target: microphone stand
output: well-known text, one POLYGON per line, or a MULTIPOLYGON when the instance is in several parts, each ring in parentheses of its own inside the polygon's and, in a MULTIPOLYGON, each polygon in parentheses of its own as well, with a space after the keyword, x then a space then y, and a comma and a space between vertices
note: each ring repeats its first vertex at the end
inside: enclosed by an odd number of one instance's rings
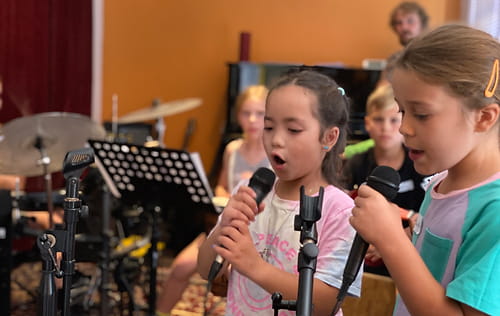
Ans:
POLYGON ((157 297, 156 293, 157 273, 159 258, 158 245, 160 234, 158 228, 158 224, 159 216, 161 212, 161 208, 158 206, 154 206, 152 210, 152 220, 151 224, 152 228, 151 239, 151 246, 149 250, 150 266, 149 276, 150 278, 149 283, 148 312, 150 316, 154 316, 156 312, 156 301, 157 297))
POLYGON ((39 237, 37 243, 44 261, 44 267, 41 285, 41 293, 43 300, 43 315, 53 316, 56 315, 56 296, 54 276, 54 268, 56 272, 55 276, 59 278, 63 277, 63 299, 62 316, 70 315, 70 293, 72 282, 72 276, 74 273, 75 257, 74 253, 75 245, 76 224, 80 215, 85 216, 88 212, 88 207, 81 205, 81 201, 78 197, 79 180, 84 168, 94 162, 94 154, 92 148, 86 148, 67 153, 63 165, 63 173, 66 180, 66 196, 64 202, 64 229, 49 231, 39 237), (61 268, 59 270, 52 249, 52 247, 57 251, 62 252, 61 268))
POLYGON ((103 191, 102 212, 101 232, 102 242, 102 250, 100 254, 100 260, 99 267, 101 271, 101 279, 99 291, 100 295, 100 316, 108 316, 108 293, 110 289, 109 278, 111 256, 110 254, 111 250, 110 244, 112 233, 110 229, 110 193, 107 184, 103 183, 102 186, 103 191))
MULTIPOLYGON (((42 277, 40 285, 40 291, 42 298, 41 315, 56 315, 57 309, 56 289, 54 275, 56 269, 57 269, 56 261, 52 249, 55 243, 55 239, 53 236, 44 233, 37 238, 37 245, 40 250, 40 254, 43 261, 42 268, 42 277)), ((60 271, 58 269, 56 274, 60 275, 60 271)))
POLYGON ((278 315, 278 309, 296 310, 296 315, 301 316, 308 316, 312 315, 313 275, 316 269, 317 257, 319 251, 316 244, 317 240, 317 234, 316 223, 321 217, 324 188, 320 187, 318 196, 314 197, 305 195, 304 186, 300 187, 300 208, 299 215, 295 215, 294 227, 295 231, 301 231, 300 240, 302 245, 298 257, 298 270, 299 274, 298 293, 296 302, 290 301, 281 301, 282 297, 280 293, 276 293, 272 294, 273 308, 275 311, 275 315, 278 315))

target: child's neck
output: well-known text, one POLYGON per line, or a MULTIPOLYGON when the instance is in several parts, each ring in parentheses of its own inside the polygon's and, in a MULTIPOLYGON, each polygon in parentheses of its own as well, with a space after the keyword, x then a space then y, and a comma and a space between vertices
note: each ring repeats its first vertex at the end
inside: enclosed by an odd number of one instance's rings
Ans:
POLYGON ((279 197, 286 200, 300 200, 300 187, 304 185, 304 193, 309 196, 315 195, 319 192, 319 188, 328 186, 329 185, 322 177, 315 180, 311 179, 311 180, 301 178, 296 180, 288 181, 284 181, 281 179, 278 180, 276 187, 276 192, 279 197))
POLYGON ((405 152, 402 145, 388 149, 383 149, 375 147, 374 150, 374 154, 375 160, 377 165, 381 165, 388 166, 398 171, 402 167, 405 157, 405 152))
POLYGON ((485 148, 478 149, 469 155, 459 163, 448 169, 448 173, 445 179, 442 181, 437 189, 437 192, 444 194, 454 191, 472 187, 486 180, 500 171, 500 153, 495 142, 489 150, 485 148))
POLYGON ((264 148, 263 143, 261 139, 245 138, 243 138, 242 146, 246 148, 245 149, 257 151, 261 150, 264 151, 264 148))

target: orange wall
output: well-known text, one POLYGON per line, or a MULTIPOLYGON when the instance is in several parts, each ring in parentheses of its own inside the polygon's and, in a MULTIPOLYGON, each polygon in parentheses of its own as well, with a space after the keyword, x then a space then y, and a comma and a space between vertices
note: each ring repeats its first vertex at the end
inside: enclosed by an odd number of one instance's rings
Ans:
MULTIPOLYGON (((396 37, 388 26, 389 11, 400 1, 394 0, 377 1, 365 0, 350 1, 340 0, 254 0, 250 1, 232 0, 107 0, 105 4, 104 54, 103 59, 103 121, 111 118, 111 99, 113 92, 119 95, 119 116, 149 106, 154 98, 159 98, 164 102, 190 97, 200 97, 203 101, 202 107, 166 118, 167 128, 165 142, 168 148, 181 148, 186 122, 192 118, 197 119, 197 126, 188 151, 199 151, 208 173, 213 163, 223 129, 226 111, 227 63, 237 61, 239 50, 239 32, 246 31, 251 32, 250 59, 255 62, 287 62, 309 64, 332 62, 341 62, 348 66, 359 67, 363 58, 384 58, 400 48, 396 37)), ((423 0, 418 2, 424 6, 431 17, 431 26, 458 19, 460 12, 460 0, 423 0)))

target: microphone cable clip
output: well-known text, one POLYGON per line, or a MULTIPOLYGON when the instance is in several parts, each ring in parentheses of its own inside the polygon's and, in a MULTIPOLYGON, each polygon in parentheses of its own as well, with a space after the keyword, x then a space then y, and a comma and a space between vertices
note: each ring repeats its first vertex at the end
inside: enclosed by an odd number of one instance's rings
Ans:
POLYGON ((304 186, 300 186, 300 208, 299 215, 296 215, 294 221, 294 231, 301 231, 300 238, 301 246, 298 257, 298 263, 297 267, 299 274, 297 301, 292 301, 288 300, 282 301, 282 295, 276 292, 272 294, 274 315, 278 315, 279 309, 285 309, 295 311, 297 316, 307 316, 311 315, 313 306, 312 302, 313 290, 313 275, 316 270, 317 257, 319 252, 317 245, 316 245, 318 237, 316 223, 321 217, 322 206, 324 193, 324 188, 320 187, 318 196, 313 197, 306 195, 304 186))

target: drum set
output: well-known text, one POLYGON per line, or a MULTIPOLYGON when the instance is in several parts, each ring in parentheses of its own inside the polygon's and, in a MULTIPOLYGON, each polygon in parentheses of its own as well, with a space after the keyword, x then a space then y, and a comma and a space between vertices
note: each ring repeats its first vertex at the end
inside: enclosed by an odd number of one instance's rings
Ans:
MULTIPOLYGON (((155 144, 162 146, 165 127, 162 118, 194 109, 202 104, 201 99, 191 98, 159 104, 130 113, 112 122, 112 130, 108 131, 101 125, 93 121, 87 116, 75 113, 53 112, 42 113, 15 119, 0 127, 0 175, 10 175, 22 177, 43 177, 43 191, 26 193, 19 187, 11 191, 13 203, 13 223, 25 226, 15 230, 18 234, 13 238, 22 238, 26 235, 34 235, 44 231, 32 230, 26 226, 27 221, 19 221, 28 212, 41 212, 48 213, 48 226, 43 229, 51 230, 60 223, 56 223, 54 215, 58 212, 57 208, 61 208, 65 193, 63 188, 53 188, 52 176, 61 172, 66 154, 71 151, 88 146, 88 140, 105 140, 113 142, 117 140, 117 125, 144 122, 156 120, 157 138, 155 144)), ((84 203, 88 200, 91 205, 89 212, 96 215, 95 222, 101 224, 100 231, 91 233, 79 233, 75 236, 77 261, 93 261, 100 267, 99 280, 92 276, 92 281, 87 283, 85 290, 76 292, 81 293, 81 299, 72 298, 72 302, 80 302, 80 308, 91 309, 100 304, 102 315, 109 313, 108 307, 113 305, 109 300, 117 301, 105 274, 112 272, 119 290, 128 294, 129 309, 136 309, 130 284, 131 274, 137 273, 136 264, 130 263, 144 255, 151 237, 147 227, 141 237, 127 231, 131 222, 140 223, 136 226, 146 226, 141 218, 141 211, 134 206, 120 205, 120 201, 110 193, 104 177, 98 168, 92 166, 83 178, 81 195, 84 203), (117 220, 112 229, 109 221, 112 209, 121 209, 117 220), (100 289, 99 303, 95 303, 93 290, 100 289), (84 180, 89 175, 89 181, 84 180)), ((90 221, 87 226, 95 226, 90 221)), ((22 252, 23 248, 14 250, 22 252)))

